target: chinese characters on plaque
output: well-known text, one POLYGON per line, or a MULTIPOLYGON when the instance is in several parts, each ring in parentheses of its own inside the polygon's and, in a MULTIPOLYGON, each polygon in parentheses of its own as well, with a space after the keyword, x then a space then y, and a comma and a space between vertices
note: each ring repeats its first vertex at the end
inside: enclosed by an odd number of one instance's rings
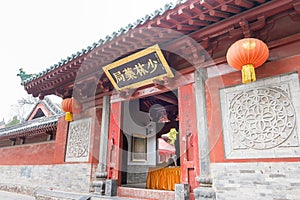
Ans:
POLYGON ((170 78, 174 77, 172 72, 158 45, 154 45, 146 49, 119 60, 102 68, 105 73, 115 88, 115 89, 120 90, 128 88, 137 88, 149 84, 151 84, 154 79, 158 79, 159 80, 166 76, 170 78))

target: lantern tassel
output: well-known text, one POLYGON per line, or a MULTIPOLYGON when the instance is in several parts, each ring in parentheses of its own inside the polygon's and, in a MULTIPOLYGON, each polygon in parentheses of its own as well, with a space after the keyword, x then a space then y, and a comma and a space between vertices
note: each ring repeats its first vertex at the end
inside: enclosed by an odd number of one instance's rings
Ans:
POLYGON ((67 121, 71 122, 73 120, 72 117, 72 113, 70 112, 66 112, 65 119, 67 121))
POLYGON ((248 65, 244 65, 242 68, 242 82, 244 83, 248 83, 256 81, 256 77, 254 67, 252 64, 246 64, 248 65))

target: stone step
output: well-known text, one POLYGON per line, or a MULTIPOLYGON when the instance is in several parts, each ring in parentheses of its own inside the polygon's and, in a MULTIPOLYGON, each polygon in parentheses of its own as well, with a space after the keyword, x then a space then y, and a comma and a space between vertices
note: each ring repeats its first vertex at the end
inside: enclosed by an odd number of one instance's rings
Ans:
POLYGON ((58 200, 56 199, 63 200, 71 200, 69 199, 76 200, 90 200, 91 196, 90 194, 83 194, 75 193, 60 191, 46 190, 40 189, 35 192, 35 199, 38 200, 58 200))
MULTIPOLYGON (((140 198, 122 197, 114 196, 112 197, 108 196, 104 196, 96 194, 91 193, 87 194, 74 193, 61 191, 53 190, 40 189, 35 192, 35 199, 38 200, 72 200, 70 199, 75 200, 150 200, 149 198, 140 198)), ((156 199, 151 199, 151 200, 155 200, 156 199)))
POLYGON ((92 182, 92 186, 95 187, 102 187, 103 185, 104 183, 105 185, 105 181, 100 180, 96 180, 92 182))
POLYGON ((139 200, 135 198, 136 199, 125 197, 115 197, 101 196, 93 196, 89 199, 92 200, 139 200))
MULTIPOLYGON (((150 200, 150 199, 146 198, 140 199, 142 198, 135 198, 123 197, 119 197, 115 196, 117 197, 100 196, 93 196, 89 199, 92 200, 150 200)), ((155 200, 156 199, 152 199, 151 200, 155 200)))

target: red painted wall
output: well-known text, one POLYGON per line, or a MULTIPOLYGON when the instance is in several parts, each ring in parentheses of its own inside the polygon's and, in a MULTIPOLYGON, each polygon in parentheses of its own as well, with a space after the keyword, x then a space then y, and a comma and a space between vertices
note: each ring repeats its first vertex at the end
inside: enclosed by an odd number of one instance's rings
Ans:
POLYGON ((54 140, 50 142, 41 143, 35 144, 31 144, 19 146, 0 148, 0 165, 33 165, 52 164, 53 162, 53 157, 55 145, 55 144, 54 140))
POLYGON ((64 159, 66 144, 67 133, 68 127, 68 123, 64 119, 64 117, 60 117, 58 120, 58 124, 56 136, 56 140, 55 141, 30 144, 20 145, 2 148, 0 148, 0 165, 32 165, 53 164, 64 163, 64 159))
MULTIPOLYGON (((89 159, 88 163, 98 163, 99 151, 101 120, 101 115, 102 113, 100 109, 98 109, 92 108, 77 116, 74 116, 74 120, 92 117, 91 131, 90 140, 90 150, 89 159)), ((58 123, 56 137, 55 145, 54 158, 54 163, 56 164, 60 164, 65 163, 65 155, 67 142, 68 132, 69 122, 65 121, 64 116, 59 118, 58 123)))
POLYGON ((58 120, 57 130, 56 134, 55 147, 54 156, 53 154, 54 159, 55 160, 53 160, 55 164, 64 163, 65 154, 66 148, 67 136, 68 126, 68 122, 64 120, 64 117, 60 117, 58 120))
MULTIPOLYGON (((56 141, 29 144, 0 148, 0 165, 31 165, 54 164, 61 164, 65 163, 65 156, 67 140, 68 132, 68 122, 64 120, 64 115, 58 119, 58 122, 56 136, 56 141)), ((93 117, 92 126, 91 136, 90 155, 89 163, 98 164, 99 150, 100 129, 101 125, 100 123, 101 119, 101 110, 91 109, 79 117, 93 117)))
MULTIPOLYGON (((207 112, 209 131, 210 148, 211 150, 210 152, 211 162, 259 162, 261 161, 270 162, 300 161, 300 158, 276 158, 254 159, 225 159, 224 152, 224 147, 223 142, 221 114, 220 102, 219 89, 227 86, 231 86, 241 84, 241 76, 240 71, 232 73, 226 75, 212 78, 208 79, 206 84, 207 94, 207 112)), ((277 61, 269 62, 260 67, 256 69, 257 80, 268 77, 297 71, 300 75, 300 55, 295 56, 284 59, 277 61)))

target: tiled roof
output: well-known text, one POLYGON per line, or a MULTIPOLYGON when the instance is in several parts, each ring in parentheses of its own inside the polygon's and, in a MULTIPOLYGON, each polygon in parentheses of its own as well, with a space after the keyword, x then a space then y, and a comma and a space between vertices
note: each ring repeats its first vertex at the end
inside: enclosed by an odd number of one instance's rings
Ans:
POLYGON ((5 125, 5 123, 4 118, 1 122, 0 120, 0 126, 5 125))
POLYGON ((40 100, 53 115, 61 114, 63 113, 61 107, 57 104, 54 103, 50 100, 51 99, 46 97, 42 100, 40 100))
MULTIPOLYGON (((190 57, 197 62, 201 60, 194 58, 196 54, 202 55, 203 62, 211 62, 210 59, 221 59, 224 63, 226 60, 218 45, 218 41, 224 37, 230 38, 234 41, 248 36, 252 33, 266 26, 266 19, 287 9, 291 9, 293 0, 280 1, 270 0, 233 1, 213 0, 207 0, 203 1, 195 0, 186 0, 168 4, 164 7, 116 31, 88 47, 64 59, 36 75, 28 76, 24 74, 19 75, 25 78, 22 82, 27 93, 32 95, 41 99, 48 95, 54 94, 63 98, 69 97, 73 92, 75 82, 80 85, 87 81, 99 80, 97 93, 103 93, 113 91, 112 87, 103 73, 102 67, 131 54, 142 48, 150 47, 155 44, 159 44, 166 53, 170 49, 172 54, 180 54, 184 57, 190 57), (190 44, 190 39, 196 41, 201 47, 198 53, 190 53, 190 45, 194 46, 196 44, 190 44), (203 56, 203 54, 212 54, 208 56, 203 56), (221 52, 216 54, 216 50, 221 52)), ((172 68, 176 70, 184 70, 184 66, 174 65, 172 68)))
POLYGON ((25 119, 26 119, 26 122, 31 115, 35 108, 38 104, 42 104, 46 107, 48 111, 50 111, 52 115, 56 115, 61 114, 63 113, 60 106, 52 102, 50 98, 46 97, 42 100, 38 100, 35 105, 34 105, 32 110, 25 119))
POLYGON ((39 131, 50 129, 57 126, 57 122, 59 117, 63 115, 61 114, 57 115, 56 115, 49 117, 44 117, 38 118, 28 121, 9 127, 1 129, 0 130, 0 138, 3 138, 12 137, 16 135, 19 136, 26 135, 37 134, 41 132, 39 131))
POLYGON ((188 0, 179 0, 175 3, 171 2, 167 4, 162 8, 156 10, 152 13, 150 15, 146 15, 142 18, 139 19, 132 23, 130 23, 126 26, 121 28, 117 31, 113 32, 111 35, 107 35, 104 39, 101 39, 97 42, 95 42, 91 45, 87 47, 86 48, 76 52, 64 59, 62 59, 57 63, 47 68, 41 72, 37 74, 30 75, 28 79, 22 80, 21 84, 24 85, 29 82, 34 80, 56 69, 62 66, 83 55, 88 53, 97 47, 103 45, 117 37, 127 33, 131 30, 135 29, 136 27, 141 26, 150 20, 151 20, 158 16, 162 15, 167 11, 174 9, 177 6, 186 2, 188 0))

